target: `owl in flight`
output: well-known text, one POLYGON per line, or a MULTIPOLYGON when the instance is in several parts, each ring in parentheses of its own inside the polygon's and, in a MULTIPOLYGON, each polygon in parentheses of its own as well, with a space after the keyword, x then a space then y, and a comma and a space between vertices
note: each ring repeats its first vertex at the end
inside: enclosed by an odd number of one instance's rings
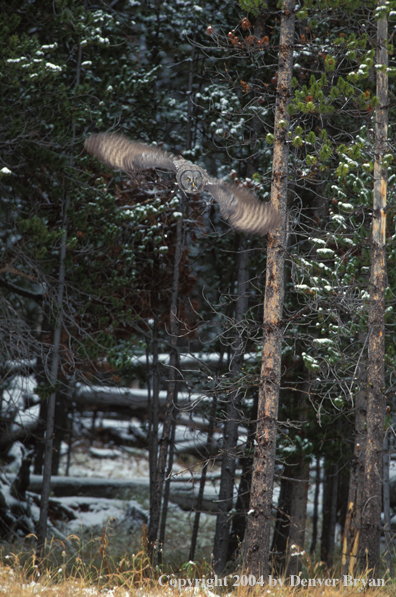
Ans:
POLYGON ((175 173, 178 185, 185 193, 194 194, 205 191, 212 195, 219 205, 222 216, 226 218, 235 229, 246 233, 263 235, 275 229, 281 222, 280 214, 268 203, 260 202, 255 195, 246 189, 224 183, 214 178, 210 177, 204 169, 184 159, 168 153, 154 146, 150 146, 137 142, 132 142, 123 135, 115 134, 96 134, 90 136, 85 142, 85 149, 101 161, 114 168, 128 172, 139 171, 155 168, 169 170, 175 173))

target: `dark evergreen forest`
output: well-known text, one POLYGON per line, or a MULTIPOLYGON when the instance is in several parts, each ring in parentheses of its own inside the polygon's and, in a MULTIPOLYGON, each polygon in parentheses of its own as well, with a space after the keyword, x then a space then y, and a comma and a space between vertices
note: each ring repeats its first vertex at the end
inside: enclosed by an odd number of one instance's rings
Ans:
POLYGON ((396 479, 393 466, 394 446, 396 239, 394 131, 396 1, 346 0, 267 1, 255 0, 95 0, 11 0, 1 5, 0 173, 0 542, 6 551, 23 541, 43 559, 60 520, 66 525, 75 516, 61 496, 119 497, 133 478, 123 478, 118 491, 69 475, 75 450, 107 450, 116 447, 146 455, 148 468, 140 526, 134 532, 152 568, 185 570, 203 560, 219 576, 244 569, 266 584, 269 576, 304 574, 319 561, 321 576, 330 573, 391 578, 395 531, 396 479), (171 172, 155 169, 122 173, 103 164, 83 148, 89 135, 108 132, 157 147, 198 164, 213 177, 253 192, 260 201, 270 201, 283 222, 265 237, 237 232, 221 215, 217 204, 208 193, 184 195, 171 172), (178 562, 167 545, 175 503, 190 514, 178 562))

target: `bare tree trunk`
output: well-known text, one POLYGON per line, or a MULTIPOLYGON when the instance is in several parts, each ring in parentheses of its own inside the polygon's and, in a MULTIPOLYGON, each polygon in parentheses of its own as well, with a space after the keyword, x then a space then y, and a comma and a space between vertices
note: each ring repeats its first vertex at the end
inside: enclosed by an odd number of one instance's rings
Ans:
MULTIPOLYGON (((55 388, 58 380, 58 373, 60 357, 63 305, 63 300, 65 287, 66 269, 66 252, 68 217, 68 212, 70 205, 70 197, 66 191, 65 201, 63 207, 62 227, 63 231, 60 250, 58 282, 57 307, 58 311, 54 332, 53 343, 53 354, 49 379, 51 386, 53 389, 48 401, 46 431, 44 455, 43 482, 42 487, 40 507, 40 514, 37 532, 37 540, 38 556, 40 560, 43 560, 47 530, 47 524, 51 477, 53 451, 55 410, 56 392, 55 388)), ((77 61, 76 86, 80 85, 80 79, 82 55, 82 45, 79 45, 77 61)), ((73 155, 75 140, 75 134, 76 126, 74 121, 73 123, 69 165, 73 166, 73 155)))
POLYGON ((64 436, 67 431, 67 427, 68 423, 67 418, 67 404, 65 396, 65 392, 69 392, 69 388, 67 388, 58 390, 56 394, 54 422, 54 434, 53 453, 51 473, 54 476, 58 475, 61 452, 61 446, 64 436))
MULTIPOLYGON (((362 534, 361 549, 374 578, 378 576, 380 561, 381 511, 382 493, 383 446, 385 413, 385 378, 384 374, 385 342, 384 312, 385 308, 385 289, 387 284, 386 263, 386 214, 385 210, 387 194, 387 166, 384 160, 387 150, 388 101, 388 75, 387 71, 388 61, 388 21, 387 10, 384 10, 377 22, 377 50, 376 63, 385 68, 376 70, 377 83, 376 94, 379 101, 375 117, 374 178, 374 187, 371 256, 368 356, 368 398, 367 421, 367 441, 365 455, 364 505, 362 520, 362 534)), ((378 6, 385 6, 385 0, 380 0, 378 6)))
MULTIPOLYGON (((215 532, 213 554, 213 564, 216 574, 220 574, 226 565, 227 560, 230 526, 230 518, 229 513, 232 507, 233 499, 238 437, 238 426, 240 422, 240 416, 239 412, 241 395, 238 389, 231 393, 227 398, 226 420, 224 425, 222 462, 218 512, 215 532)), ((235 320, 236 330, 235 334, 231 367, 232 372, 236 377, 240 371, 243 358, 245 345, 241 323, 248 307, 248 271, 247 267, 248 253, 242 246, 238 254, 239 265, 238 270, 238 277, 237 298, 235 308, 235 320)))
MULTIPOLYGON (((149 467, 150 489, 150 496, 148 540, 149 553, 153 554, 154 546, 157 536, 158 526, 155 532, 151 531, 152 525, 159 523, 159 516, 160 504, 157 503, 157 477, 158 455, 158 437, 159 415, 159 382, 158 359, 158 352, 157 321, 154 317, 154 322, 152 336, 152 387, 150 387, 150 375, 148 375, 148 401, 149 423, 149 467)), ((149 371, 149 355, 147 351, 146 356, 148 373, 149 371)))
POLYGON ((349 485, 348 502, 346 518, 342 542, 342 573, 353 576, 357 562, 361 529, 361 521, 363 506, 364 464, 364 453, 366 429, 367 389, 367 378, 365 365, 359 367, 359 373, 358 377, 359 387, 355 400, 355 429, 354 456, 351 464, 349 485))
POLYGON ((333 475, 331 489, 331 497, 329 517, 329 530, 327 550, 327 561, 329 569, 333 566, 334 549, 335 543, 335 535, 337 515, 337 501, 339 482, 339 468, 336 463, 333 467, 333 475))
POLYGON ((314 507, 312 523, 313 528, 312 531, 312 537, 311 541, 310 550, 311 555, 315 554, 317 539, 318 522, 319 514, 319 499, 321 479, 320 478, 321 473, 320 460, 321 459, 317 458, 316 463, 316 469, 315 484, 314 507))
POLYGON ((68 447, 66 465, 65 476, 69 476, 70 467, 73 442, 73 432, 74 412, 74 408, 73 405, 70 409, 70 418, 68 422, 68 447))
MULTIPOLYGON (((45 433, 47 417, 47 410, 48 402, 42 399, 40 405, 39 418, 37 428, 34 435, 35 441, 34 469, 34 474, 42 474, 43 470, 44 459, 45 441, 45 433)), ((37 382, 38 380, 36 376, 37 382)))
POLYGON ((190 561, 194 561, 196 547, 199 528, 199 524, 202 507, 208 466, 210 462, 210 455, 212 452, 213 435, 217 404, 217 395, 215 391, 213 398, 212 409, 209 422, 209 426, 207 440, 207 451, 208 455, 206 460, 203 465, 202 470, 199 489, 197 498, 197 502, 192 534, 189 558, 190 561))
POLYGON ((70 203, 68 195, 65 201, 62 226, 64 231, 61 243, 60 264, 59 270, 57 306, 58 310, 58 316, 55 328, 53 342, 53 354, 50 373, 50 383, 53 389, 48 401, 45 446, 44 457, 43 480, 40 507, 40 515, 37 533, 37 539, 39 559, 43 560, 47 530, 47 524, 50 488, 52 464, 53 446, 53 436, 56 393, 55 388, 58 377, 58 372, 60 352, 60 345, 62 325, 62 317, 63 299, 65 284, 65 269, 66 247, 68 217, 67 213, 70 203))
POLYGON ((247 513, 249 509, 251 483, 252 479, 252 470, 254 446, 254 442, 256 430, 256 426, 258 399, 257 393, 254 398, 254 402, 250 421, 248 425, 248 436, 243 455, 240 456, 239 460, 242 467, 237 499, 235 509, 236 511, 232 519, 232 523, 229 540, 227 561, 236 557, 244 539, 247 522, 247 513))
MULTIPOLYGON (((169 500, 170 492, 170 486, 173 464, 175 441, 176 426, 177 426, 176 418, 174 415, 172 419, 171 436, 170 445, 169 447, 168 464, 165 483, 161 517, 161 521, 159 533, 159 539, 158 562, 160 566, 163 564, 163 556, 165 539, 166 523, 169 500)), ((176 391, 175 402, 177 398, 177 393, 176 391)))
POLYGON ((178 342, 179 326, 177 313, 179 284, 180 263, 182 255, 182 246, 183 240, 182 236, 183 224, 183 219, 177 221, 172 293, 170 312, 170 358, 168 378, 168 387, 163 426, 162 436, 160 442, 159 452, 154 483, 154 490, 150 495, 150 522, 148 536, 149 548, 153 559, 154 547, 157 540, 160 520, 160 513, 168 449, 171 439, 170 435, 171 431, 174 407, 177 400, 177 381, 176 383, 178 360, 178 342))
MULTIPOLYGON (((34 459, 34 474, 42 474, 43 470, 45 445, 45 435, 47 416, 47 411, 48 401, 41 399, 40 404, 39 418, 37 428, 34 436, 35 440, 34 459)), ((40 334, 42 339, 46 334, 50 337, 54 337, 54 330, 49 321, 49 303, 44 299, 42 305, 42 317, 43 319, 40 334)), ((36 379, 38 386, 46 386, 48 382, 47 376, 45 372, 45 367, 41 357, 37 358, 36 379)))
POLYGON ((275 138, 273 160, 271 195, 272 204, 283 215, 283 225, 268 238, 266 289, 264 305, 264 338, 259 393, 258 416, 256 438, 257 443, 254 458, 250 506, 247 529, 245 551, 245 563, 249 572, 257 577, 263 575, 264 581, 268 579, 269 556, 275 458, 281 363, 282 331, 281 327, 284 293, 284 274, 286 239, 287 177, 288 173, 288 149, 287 134, 289 130, 290 119, 287 109, 291 95, 295 21, 295 0, 283 0, 280 31, 277 95, 275 115, 274 134, 275 138))
POLYGON ((328 568, 331 568, 333 561, 337 507, 338 477, 338 466, 332 463, 325 472, 323 487, 323 513, 322 526, 321 545, 320 556, 321 560, 327 564, 328 568))

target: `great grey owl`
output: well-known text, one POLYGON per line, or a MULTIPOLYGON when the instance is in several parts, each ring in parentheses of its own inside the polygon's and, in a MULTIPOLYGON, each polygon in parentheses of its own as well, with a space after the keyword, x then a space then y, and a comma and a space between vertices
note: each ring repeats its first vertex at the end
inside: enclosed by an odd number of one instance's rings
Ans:
POLYGON ((212 195, 219 205, 222 216, 226 218, 236 230, 254 234, 265 234, 273 230, 280 224, 281 218, 279 213, 268 203, 260 202, 255 195, 246 189, 224 183, 208 175, 204 169, 184 159, 168 153, 154 146, 150 146, 137 142, 132 142, 123 135, 115 134, 96 134, 89 137, 85 142, 85 149, 103 162, 114 168, 130 172, 158 168, 175 172, 178 186, 186 193, 194 194, 205 191, 212 195))

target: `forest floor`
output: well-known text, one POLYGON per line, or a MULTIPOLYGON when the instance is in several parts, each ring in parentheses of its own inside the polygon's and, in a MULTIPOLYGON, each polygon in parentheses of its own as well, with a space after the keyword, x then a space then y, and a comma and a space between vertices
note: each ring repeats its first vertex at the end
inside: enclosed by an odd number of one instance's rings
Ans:
MULTIPOLYGON (((125 525, 125 513, 130 503, 135 503, 148 514, 149 506, 149 496, 148 489, 140 489, 128 500, 119 499, 68 497, 58 498, 67 508, 72 508, 76 516, 74 520, 64 521, 56 514, 49 517, 53 526, 48 531, 55 553, 65 551, 68 559, 78 552, 91 565, 100 566, 101 559, 100 552, 106 542, 107 556, 115 560, 120 559, 127 553, 139 553, 143 531, 141 521, 132 526, 125 525)), ((95 441, 91 444, 85 440, 73 447, 69 471, 70 477, 129 480, 150 477, 147 450, 134 449, 133 453, 116 447, 111 450, 105 445, 95 441), (105 454, 113 452, 110 457, 105 454), (90 448, 94 448, 94 456, 90 448)), ((179 567, 188 560, 194 517, 193 512, 183 510, 176 504, 169 501, 164 550, 169 568, 179 567)), ((216 521, 214 515, 201 513, 196 559, 210 559, 216 521)), ((13 541, 12 548, 15 553, 28 552, 34 548, 35 536, 13 541)), ((181 460, 175 463, 173 469, 176 474, 188 475, 189 467, 195 465, 195 459, 188 458, 185 462, 181 460)), ((66 469, 66 454, 62 458, 58 474, 65 475, 66 469)), ((17 461, 14 466, 7 467, 7 474, 16 474, 20 465, 17 461)), ((37 518, 39 514, 38 507, 31 504, 37 518)), ((62 452, 66 453, 66 444, 62 452)), ((3 551, 8 547, 3 545, 3 551)))
POLYGON ((238 587, 233 589, 221 587, 204 587, 199 582, 197 587, 179 588, 179 581, 187 579, 174 579, 174 588, 168 585, 162 586, 159 580, 151 580, 131 581, 129 574, 116 574, 94 580, 86 578, 57 579, 53 576, 61 576, 60 570, 45 574, 42 578, 35 580, 25 574, 23 570, 16 570, 12 567, 0 564, 0 595, 8 597, 156 597, 160 595, 167 597, 185 596, 228 597, 234 596, 239 597, 287 597, 308 595, 312 597, 358 597, 363 593, 380 597, 396 597, 396 586, 394 582, 388 586, 367 588, 347 586, 341 581, 335 586, 320 586, 303 588, 290 586, 274 587, 268 585, 252 587, 238 587))
MULTIPOLYGON (((379 596, 396 597, 396 580, 391 584, 369 588, 365 576, 353 587, 349 579, 334 580, 326 586, 326 577, 318 580, 318 573, 307 557, 304 573, 305 578, 315 577, 318 581, 304 588, 295 577, 294 586, 290 586, 290 579, 272 579, 272 585, 261 586, 258 579, 255 587, 246 586, 249 577, 237 576, 238 569, 229 569, 227 587, 218 579, 217 586, 211 586, 215 578, 210 565, 215 523, 215 516, 202 514, 195 563, 188 560, 194 516, 173 504, 169 506, 163 568, 151 568, 144 549, 144 529, 141 525, 132 530, 124 527, 123 518, 128 501, 90 498, 89 507, 82 508, 77 519, 66 524, 61 521, 53 521, 59 534, 53 536, 49 544, 45 572, 39 573, 34 553, 35 536, 26 537, 16 542, 0 546, 0 597, 30 597, 34 596, 53 597, 155 597, 159 595, 204 595, 211 597, 218 595, 289 597, 303 592, 311 597, 330 597, 334 595, 345 597, 357 597, 364 590, 379 596)), ((136 450, 132 456, 130 452, 115 449, 111 457, 106 457, 106 447, 96 444, 93 456, 86 441, 73 449, 69 472, 70 476, 121 479, 148 477, 148 459, 145 450, 136 450), (97 457, 103 447, 103 457, 97 457)), ((185 462, 181 460, 174 465, 175 472, 185 474, 193 460, 185 462)), ((148 494, 136 496, 140 506, 148 511, 148 494)), ((62 459, 60 474, 65 474, 65 459, 62 459)))

